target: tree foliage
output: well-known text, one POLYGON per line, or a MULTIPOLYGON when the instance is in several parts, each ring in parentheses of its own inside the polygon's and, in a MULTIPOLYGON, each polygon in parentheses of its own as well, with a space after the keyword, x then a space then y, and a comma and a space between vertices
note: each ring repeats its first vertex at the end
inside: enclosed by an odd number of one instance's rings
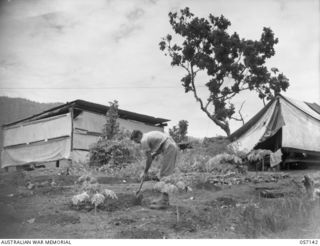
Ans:
POLYGON ((178 126, 173 126, 173 127, 169 129, 169 133, 172 138, 173 138, 176 143, 179 143, 186 140, 188 128, 188 121, 184 120, 180 120, 178 124, 178 126))
POLYGON ((102 137, 111 140, 109 139, 113 139, 120 131, 119 124, 117 121, 119 117, 118 112, 118 101, 114 100, 114 102, 109 102, 110 106, 109 105, 109 109, 106 114, 106 123, 104 126, 103 133, 102 137))
POLYGON ((229 136, 230 132, 229 121, 232 119, 241 120, 235 117, 235 107, 230 100, 236 95, 245 90, 255 91, 262 100, 270 100, 277 94, 287 89, 289 85, 289 80, 276 68, 267 69, 266 60, 275 55, 274 46, 279 42, 270 28, 264 27, 261 36, 259 40, 241 39, 237 33, 230 34, 226 31, 232 23, 222 15, 217 17, 210 14, 208 19, 195 17, 187 7, 179 12, 169 13, 169 21, 175 33, 182 38, 182 42, 178 43, 173 43, 173 37, 169 33, 159 44, 162 51, 171 58, 171 65, 181 67, 187 72, 181 81, 186 93, 192 92, 202 111, 229 136), (208 88, 209 92, 208 98, 204 99, 200 96, 197 88, 199 81, 196 85, 196 77, 199 72, 205 72, 207 78, 204 85, 208 88))

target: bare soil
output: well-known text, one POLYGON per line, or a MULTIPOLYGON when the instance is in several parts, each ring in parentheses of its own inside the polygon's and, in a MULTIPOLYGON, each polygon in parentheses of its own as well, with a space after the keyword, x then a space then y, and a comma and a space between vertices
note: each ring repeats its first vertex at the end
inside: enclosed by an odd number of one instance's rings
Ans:
MULTIPOLYGON (((290 176, 274 181, 249 182, 237 185, 218 185, 209 183, 195 184, 191 191, 178 193, 170 197, 170 208, 163 210, 153 210, 149 208, 150 202, 160 194, 153 190, 154 181, 145 182, 142 190, 143 200, 138 200, 134 197, 139 185, 135 180, 125 180, 112 177, 98 177, 98 181, 104 188, 113 190, 118 195, 118 200, 107 199, 103 205, 99 206, 96 212, 90 207, 75 208, 71 204, 71 197, 76 194, 75 183, 77 176, 48 175, 23 171, 8 173, 0 173, 0 238, 155 238, 159 239, 166 238, 314 238, 320 236, 319 225, 310 227, 305 221, 297 223, 279 223, 280 219, 271 217, 264 220, 257 220, 261 207, 255 208, 256 204, 267 204, 271 206, 275 202, 281 199, 301 196, 303 189, 300 185, 299 181, 302 177, 295 173, 294 178, 290 176), (249 223, 251 217, 256 220, 256 226, 260 226, 261 221, 266 221, 266 226, 257 232, 256 228, 249 223), (26 187, 28 181, 35 185, 31 190, 26 187), (50 185, 54 180, 55 186, 50 185)), ((314 177, 320 171, 310 171, 314 177)), ((251 173, 252 178, 263 174, 251 173)), ((262 173, 267 177, 271 173, 262 173)))

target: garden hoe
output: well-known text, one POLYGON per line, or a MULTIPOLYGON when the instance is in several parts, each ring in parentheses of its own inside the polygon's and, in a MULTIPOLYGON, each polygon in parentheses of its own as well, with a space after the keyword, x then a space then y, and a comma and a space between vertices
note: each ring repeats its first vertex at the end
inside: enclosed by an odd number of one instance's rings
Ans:
POLYGON ((142 188, 144 181, 144 179, 142 179, 138 190, 135 194, 135 203, 137 204, 141 204, 143 198, 143 194, 141 193, 140 192, 142 188))

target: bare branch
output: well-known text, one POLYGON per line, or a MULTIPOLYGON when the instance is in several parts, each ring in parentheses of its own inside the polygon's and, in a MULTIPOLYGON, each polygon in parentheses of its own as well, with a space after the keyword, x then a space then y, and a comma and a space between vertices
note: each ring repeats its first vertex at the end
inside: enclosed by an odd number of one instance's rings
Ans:
POLYGON ((245 100, 241 105, 240 110, 239 108, 238 113, 240 117, 240 118, 232 117, 230 118, 237 121, 241 121, 244 126, 245 122, 241 112, 243 106, 245 102, 245 100))
POLYGON ((230 136, 230 129, 229 125, 227 121, 221 121, 217 119, 214 115, 211 115, 207 108, 210 102, 207 103, 205 107, 202 100, 199 96, 198 96, 194 81, 194 77, 195 75, 193 71, 193 67, 191 67, 191 84, 193 93, 196 100, 197 101, 199 102, 201 110, 206 113, 206 114, 213 122, 224 130, 227 134, 227 136, 230 136))
POLYGON ((208 99, 208 101, 206 105, 205 106, 206 111, 209 105, 212 101, 212 99, 208 99))
POLYGON ((244 123, 245 125, 244 119, 241 112, 243 106, 245 102, 246 101, 243 101, 240 108, 239 107, 238 113, 240 116, 241 120, 244 126, 244 123))

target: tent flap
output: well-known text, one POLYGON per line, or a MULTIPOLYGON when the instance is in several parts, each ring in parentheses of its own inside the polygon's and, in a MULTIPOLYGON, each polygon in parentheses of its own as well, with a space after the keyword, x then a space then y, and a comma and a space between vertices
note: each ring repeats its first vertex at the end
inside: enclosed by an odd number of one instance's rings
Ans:
MULTIPOLYGON (((271 105, 270 104, 265 112, 264 110, 264 114, 260 115, 260 116, 252 126, 245 131, 233 142, 231 144, 232 147, 240 151, 248 152, 252 150, 254 147, 261 139, 265 133, 269 124, 272 115, 274 111, 274 109, 276 105, 276 101, 273 101, 271 105)), ((260 112, 257 114, 260 114, 261 110, 260 112)))

